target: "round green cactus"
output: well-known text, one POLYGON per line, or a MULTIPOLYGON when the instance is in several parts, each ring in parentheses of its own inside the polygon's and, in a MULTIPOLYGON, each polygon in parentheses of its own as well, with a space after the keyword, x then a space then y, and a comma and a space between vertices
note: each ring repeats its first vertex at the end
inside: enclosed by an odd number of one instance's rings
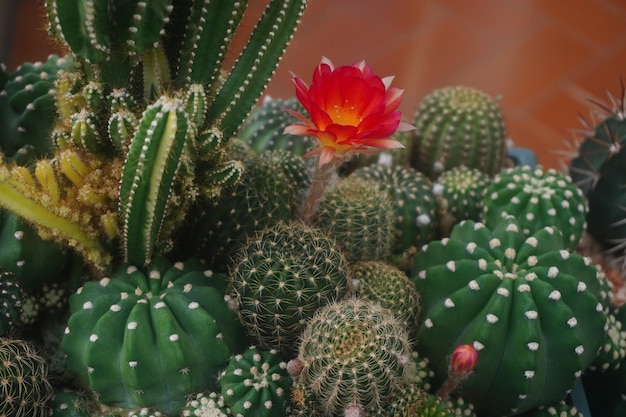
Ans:
POLYGON ((55 392, 53 398, 48 402, 51 412, 50 417, 89 417, 97 414, 95 404, 89 399, 85 393, 78 391, 63 390, 65 391, 61 391, 55 392))
POLYGON ((351 272, 352 286, 358 298, 380 303, 383 307, 387 308, 399 317, 405 325, 408 333, 413 337, 417 330, 419 314, 421 310, 420 296, 412 281, 407 277, 405 273, 394 266, 380 261, 362 261, 351 264, 351 272))
POLYGON ((428 393, 421 388, 417 383, 407 383, 395 390, 390 400, 389 401, 386 409, 382 416, 387 417, 408 417, 423 416, 422 412, 426 410, 429 406, 427 397, 428 393))
POLYGON ((456 346, 470 343, 478 352, 478 362, 471 377, 463 382, 463 397, 475 405, 478 411, 490 415, 505 415, 519 413, 537 406, 561 400, 573 387, 577 377, 594 361, 604 340, 607 320, 608 298, 604 274, 586 258, 565 249, 559 231, 546 226, 527 237, 513 217, 506 217, 492 229, 472 221, 465 221, 455 227, 448 239, 432 242, 415 256, 412 277, 422 297, 423 312, 417 337, 419 353, 428 358, 435 373, 435 384, 441 384, 447 377, 448 357, 456 346))
POLYGON ((410 371, 411 351, 409 338, 402 322, 396 318, 392 312, 377 303, 356 298, 352 298, 339 301, 321 308, 308 323, 302 335, 298 355, 296 361, 302 365, 301 371, 297 377, 296 384, 305 397, 314 414, 326 416, 341 416, 349 408, 360 408, 374 415, 384 411, 394 395, 412 376, 410 371))
POLYGON ((0 272, 0 336, 4 336, 19 321, 21 314, 21 308, 24 296, 24 294, 19 284, 12 273, 4 271, 5 272, 0 272))
POLYGON ((459 166, 446 171, 441 174, 433 186, 433 194, 435 195, 438 206, 439 224, 439 233, 440 237, 444 237, 448 236, 454 226, 464 220, 470 220, 479 221, 482 219, 483 205, 483 200, 487 187, 491 181, 490 177, 477 169, 471 169, 465 166, 459 166))
POLYGON ((557 228, 563 236, 565 248, 573 250, 579 243, 586 225, 585 218, 587 211, 587 204, 582 192, 575 185, 568 176, 562 174, 552 169, 545 170, 541 167, 520 166, 508 169, 497 175, 487 189, 483 203, 483 221, 485 225, 491 228, 495 227, 499 221, 508 216, 516 217, 523 232, 527 235, 531 235, 540 228, 550 226, 557 228))
POLYGON ((48 379, 47 369, 45 361, 38 355, 27 341, 4 338, 0 338, 0 400, 0 416, 20 416, 43 417, 48 416, 47 402, 53 397, 53 389, 48 379))
POLYGON ((381 190, 385 190, 392 197, 395 216, 396 244, 393 250, 393 254, 400 254, 412 248, 419 248, 436 237, 438 224, 437 204, 433 194, 433 184, 425 175, 411 168, 396 166, 371 165, 364 168, 357 169, 354 174, 359 177, 376 181, 377 185, 381 190))
POLYGON ((417 128, 411 132, 415 135, 409 151, 411 166, 434 180, 443 172, 457 166, 464 165, 470 168, 475 168, 491 176, 499 172, 502 168, 505 156, 506 140, 503 116, 496 100, 482 92, 471 88, 458 86, 442 88, 434 91, 423 99, 415 115, 413 125, 417 128))
POLYGON ((238 255, 231 277, 230 288, 232 304, 236 309, 242 322, 261 347, 286 352, 293 351, 307 322, 319 308, 343 297, 348 293, 348 277, 347 262, 336 242, 319 230, 298 222, 289 224, 281 223, 260 232, 249 240, 238 255))
POLYGON ((227 367, 220 376, 221 395, 235 417, 283 417, 289 404, 291 388, 293 381, 287 370, 287 365, 275 350, 264 351, 252 346, 242 353, 232 356, 227 367))
POLYGON ((184 405, 186 395, 204 390, 216 388, 216 379, 232 352, 243 350, 247 343, 244 330, 224 300, 224 293, 218 289, 222 283, 213 284, 212 280, 217 278, 198 261, 171 263, 158 257, 145 271, 132 266, 121 267, 109 278, 88 282, 70 298, 71 315, 62 343, 62 349, 67 355, 67 368, 79 385, 98 393, 100 401, 106 405, 129 407, 153 407, 168 415, 177 414, 184 405))
POLYGON ((376 182, 359 178, 354 176, 350 176, 338 182, 333 188, 326 192, 320 204, 318 216, 314 223, 318 227, 336 239, 349 261, 372 260, 385 260, 389 258, 394 244, 395 236, 394 213, 392 201, 388 194, 377 186, 376 182))
POLYGON ((570 404, 566 401, 560 401, 552 404, 541 405, 535 409, 529 411, 523 414, 523 417, 586 417, 576 406, 570 404))
POLYGON ((180 417, 200 417, 204 416, 219 417, 228 417, 232 415, 221 394, 216 392, 211 392, 207 393, 201 392, 190 398, 181 412, 180 417))

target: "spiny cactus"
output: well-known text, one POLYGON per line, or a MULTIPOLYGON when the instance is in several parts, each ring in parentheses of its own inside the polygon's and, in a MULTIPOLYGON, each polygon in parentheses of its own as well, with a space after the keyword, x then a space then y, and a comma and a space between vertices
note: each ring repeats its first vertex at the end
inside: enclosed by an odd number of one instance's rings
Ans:
POLYGON ((318 229, 312 228, 299 223, 280 223, 251 237, 238 255, 231 276, 230 286, 231 302, 248 331, 257 341, 260 347, 279 350, 283 353, 292 352, 307 322, 319 308, 342 298, 348 293, 348 277, 347 262, 336 242, 318 229))
POLYGON ((433 194, 435 195, 438 207, 439 225, 439 237, 447 237, 454 226, 464 220, 471 220, 478 221, 482 220, 483 202, 487 187, 491 181, 490 177, 477 169, 470 169, 463 165, 443 172, 438 178, 433 186, 433 194))
POLYGON ((479 90, 467 87, 458 86, 441 88, 432 92, 423 99, 415 115, 413 125, 417 128, 413 131, 414 137, 410 149, 410 165, 433 180, 443 172, 456 166, 464 165, 470 168, 475 168, 492 176, 501 170, 504 162, 506 142, 504 120, 497 101, 479 90))
POLYGON ((354 174, 359 177, 376 181, 377 186, 388 193, 392 197, 395 215, 396 244, 393 249, 393 254, 400 254, 412 248, 419 248, 436 237, 438 224, 437 205, 433 195, 433 184, 425 175, 411 168, 396 166, 391 167, 379 165, 371 165, 364 168, 357 169, 354 174))
POLYGON ((361 179, 353 175, 336 183, 334 187, 327 191, 320 205, 319 213, 314 225, 325 231, 337 241, 349 261, 370 260, 385 260, 390 257, 395 238, 394 213, 391 197, 385 191, 380 189, 374 181, 361 179))
POLYGON ((232 415, 221 394, 216 392, 207 392, 209 393, 200 392, 188 400, 180 415, 182 417, 200 417, 204 416, 223 417, 227 417, 232 415))
POLYGON ((409 363, 411 353, 409 339, 403 324, 390 311, 376 303, 356 298, 350 298, 322 307, 308 323, 301 338, 298 355, 296 361, 303 365, 295 383, 307 399, 306 403, 312 408, 313 413, 325 416, 339 416, 351 408, 358 408, 374 415, 385 410, 394 394, 411 376, 409 363))
POLYGON ((4 271, 0 273, 0 337, 5 335, 11 330, 13 326, 19 322, 24 294, 21 287, 15 278, 14 274, 4 271))
POLYGON ((438 384, 443 381, 447 373, 447 357, 458 344, 470 344, 477 350, 480 358, 471 377, 463 382, 463 397, 475 405, 477 410, 488 415, 506 415, 519 413, 540 405, 561 400, 573 387, 576 379, 595 359, 604 340, 609 300, 604 274, 586 258, 565 249, 558 230, 546 226, 527 237, 513 217, 506 217, 492 229, 472 221, 466 221, 455 227, 448 239, 432 242, 414 257, 413 280, 422 296, 423 310, 421 325, 417 335, 419 352, 430 360, 438 384))
POLYGON ((391 311, 405 324, 407 332, 410 336, 414 336, 418 325, 418 319, 421 309, 420 296, 412 281, 408 278, 404 272, 389 264, 379 261, 364 261, 351 264, 351 273, 352 285, 355 293, 359 298, 379 303, 391 311))
POLYGON ((551 169, 545 170, 540 166, 533 168, 526 166, 521 166, 508 169, 498 174, 487 188, 483 202, 482 220, 487 227, 493 228, 501 219, 510 215, 516 217, 522 230, 526 235, 530 235, 542 227, 551 226, 557 228, 563 236, 565 249, 573 250, 577 246, 581 239, 585 226, 585 217, 587 210, 587 204, 582 193, 574 184, 569 177, 551 169))
POLYGON ((287 370, 287 363, 283 361, 278 352, 274 350, 264 351, 252 346, 243 352, 232 356, 225 370, 221 373, 220 378, 221 393, 226 403, 235 417, 283 417, 289 404, 291 388, 293 381, 287 370))
POLYGON ((423 416, 422 412, 428 408, 427 392, 422 389, 418 384, 412 383, 407 383, 395 390, 391 398, 388 402, 386 409, 381 415, 385 417, 408 417, 423 416))
POLYGON ((97 414, 96 407, 94 403, 89 399, 85 393, 78 391, 65 390, 61 391, 55 392, 53 397, 48 404, 51 411, 50 417, 89 417, 97 414))
POLYGON ((53 390, 48 378, 45 361, 38 355, 27 341, 7 338, 0 338, 0 400, 0 416, 22 416, 43 417, 48 416, 47 402, 53 397, 53 390))
POLYGON ((68 370, 80 386, 97 392, 103 404, 127 407, 153 407, 169 415, 177 414, 184 405, 186 395, 206 389, 215 389, 217 376, 231 354, 245 348, 246 342, 243 329, 224 301, 224 294, 213 286, 211 274, 202 264, 194 260, 172 264, 162 258, 158 258, 145 270, 131 266, 121 267, 109 278, 88 282, 70 298, 71 315, 62 343, 63 350, 67 355, 68 370))
POLYGON ((238 134, 240 138, 251 146, 257 153, 261 154, 268 150, 288 150, 299 156, 303 155, 314 147, 316 142, 314 138, 283 134, 284 127, 299 122, 297 118, 284 109, 287 108, 306 115, 306 111, 295 97, 287 99, 272 98, 268 96, 263 100, 262 104, 253 110, 243 124, 238 134))

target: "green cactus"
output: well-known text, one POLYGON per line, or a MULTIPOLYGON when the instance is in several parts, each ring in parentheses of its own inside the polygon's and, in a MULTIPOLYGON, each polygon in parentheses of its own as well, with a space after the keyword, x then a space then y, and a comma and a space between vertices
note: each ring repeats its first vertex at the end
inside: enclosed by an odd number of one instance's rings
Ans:
POLYGON ((586 417, 576 406, 570 404, 566 401, 560 401, 552 404, 542 405, 534 409, 522 414, 522 417, 586 417))
POLYGON ((327 191, 320 204, 319 212, 313 224, 323 230, 338 242, 346 257, 351 262, 362 260, 387 260, 391 255, 395 237, 394 210, 392 201, 388 193, 378 187, 375 181, 350 176, 336 183, 334 187, 327 191))
POLYGON ((41 417, 48 416, 47 402, 53 397, 53 390, 48 378, 45 361, 38 355, 27 341, 7 338, 0 338, 0 400, 0 416, 18 416, 41 417))
POLYGON ((573 250, 579 243, 585 228, 585 217, 587 210, 587 204, 581 190, 576 187, 569 177, 551 169, 545 170, 541 167, 520 166, 508 169, 498 174, 487 188, 483 202, 483 221, 487 227, 494 228, 498 222, 509 215, 516 217, 524 234, 531 235, 537 230, 543 227, 549 226, 557 228, 562 233, 565 249, 573 250))
POLYGON ((224 300, 224 294, 213 285, 211 275, 200 262, 192 260, 173 264, 159 257, 145 271, 132 266, 121 267, 109 278, 88 282, 70 298, 71 315, 61 347, 67 355, 67 368, 79 385, 97 392, 102 404, 127 407, 153 407, 169 415, 177 414, 184 405, 186 395, 206 389, 216 389, 216 378, 232 352, 242 350, 247 344, 243 328, 224 300))
POLYGON ((415 115, 413 125, 417 128, 412 131, 414 136, 409 149, 411 166, 432 179, 437 178, 441 173, 454 167, 462 165, 479 170, 492 177, 502 169, 505 157, 506 139, 504 121, 497 100, 476 89, 459 86, 438 89, 432 92, 423 99, 415 115))
POLYGON ((339 301, 321 308, 307 324, 301 338, 297 360, 302 366, 301 371, 297 377, 296 384, 307 399, 314 414, 329 416, 343 415, 347 408, 359 408, 375 415, 386 409, 392 397, 411 377, 409 364, 411 352, 409 338, 403 324, 390 311, 376 303, 356 298, 352 298, 339 301))
POLYGON ((423 413, 429 406, 427 397, 428 395, 417 383, 409 383, 401 386, 393 392, 391 399, 388 402, 387 408, 381 416, 388 417, 415 417, 425 415, 423 413))
POLYGON ((395 216, 396 244, 393 250, 393 254, 401 254, 405 251, 419 248, 433 239, 437 236, 438 219, 437 212, 437 203, 433 195, 433 185, 429 179, 421 173, 411 168, 397 166, 391 167, 376 165, 372 165, 367 167, 355 170, 355 176, 376 181, 379 188, 386 191, 392 197, 393 201, 395 216))
POLYGON ((351 279, 355 294, 362 299, 380 303, 384 307, 389 309, 405 324, 407 333, 411 336, 415 335, 418 325, 418 319, 421 309, 420 296, 412 281, 408 278, 404 272, 389 264, 379 261, 362 261, 351 264, 351 279))
POLYGON ((435 195, 438 206, 439 226, 439 237, 447 237, 454 226, 464 220, 470 220, 479 221, 482 219, 483 205, 483 201, 486 190, 491 181, 490 177, 477 169, 471 169, 464 166, 459 166, 446 171, 441 174, 433 185, 433 194, 435 195))
POLYGON ((598 356, 590 366, 588 371, 605 371, 611 369, 619 369, 626 358, 626 330, 623 329, 623 323, 612 313, 608 315, 606 335, 602 347, 600 348, 598 356))
POLYGON ((506 217, 492 229, 472 221, 465 221, 454 228, 449 238, 431 243, 415 256, 412 278, 422 296, 423 313, 417 337, 419 353, 428 358, 435 373, 435 383, 442 383, 448 372, 448 357, 458 344, 471 344, 478 351, 479 359, 472 376, 463 382, 463 397, 475 405, 478 412, 490 415, 508 415, 522 412, 540 405, 561 400, 573 387, 576 379, 595 359, 604 340, 609 300, 605 275, 586 258, 565 249, 558 230, 546 226, 527 237, 513 217, 506 217))
POLYGON ((232 356, 225 370, 221 373, 220 378, 221 393, 226 403, 235 417, 283 417, 289 404, 291 387, 293 383, 291 376, 287 373, 287 365, 275 350, 264 351, 252 346, 242 353, 232 356))
POLYGON ((238 255, 231 276, 230 288, 231 302, 238 312, 240 320, 262 348, 275 349, 283 353, 292 352, 307 322, 319 308, 344 297, 348 292, 348 278, 347 263, 336 242, 317 229, 306 226, 301 223, 280 223, 270 228, 262 231, 251 237, 238 255))
POLYGON ((257 153, 261 154, 268 150, 288 150, 299 156, 303 155, 314 147, 316 143, 315 138, 283 134, 284 128, 291 124, 298 123, 299 119, 284 110, 289 109, 305 115, 306 111, 295 97, 287 99, 275 99, 267 96, 261 104, 252 111, 238 132, 238 136, 252 147, 257 153))
POLYGON ((12 272, 4 271, 0 273, 0 337, 7 335, 14 325, 18 323, 21 315, 21 308, 24 297, 24 294, 21 287, 12 272))
POLYGON ((88 417, 97 415, 95 404, 88 398, 86 394, 80 391, 66 390, 55 392, 53 397, 48 404, 51 410, 50 417, 88 417))
POLYGON ((221 417, 228 417, 232 415, 221 394, 215 392, 205 393, 201 392, 189 399, 182 411, 180 415, 182 417, 200 417, 204 416, 221 417))

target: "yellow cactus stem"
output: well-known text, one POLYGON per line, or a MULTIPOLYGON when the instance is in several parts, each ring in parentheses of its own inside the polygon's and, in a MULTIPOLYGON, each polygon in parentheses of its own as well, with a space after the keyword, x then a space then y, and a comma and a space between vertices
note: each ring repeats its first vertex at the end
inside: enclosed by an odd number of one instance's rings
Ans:
MULTIPOLYGON (((80 253, 91 263, 100 268, 110 262, 111 257, 98 240, 93 238, 84 232, 80 224, 75 223, 54 213, 37 202, 21 193, 16 183, 20 181, 13 177, 5 165, 0 170, 0 206, 17 214, 40 230, 42 236, 49 235, 57 241, 66 242, 80 253)), ((48 166, 44 164, 38 164, 40 173, 36 176, 43 177, 39 181, 49 178, 48 166)))
POLYGON ((171 77, 169 65, 164 49, 160 44, 155 47, 147 50, 142 55, 141 60, 143 64, 144 86, 144 97, 147 99, 151 99, 163 93, 165 87, 170 83, 171 77))
POLYGON ((100 219, 101 221, 102 229, 109 240, 112 240, 119 236, 119 217, 117 213, 113 213, 109 212, 110 213, 103 214, 100 219))
POLYGON ((49 160, 41 160, 36 163, 35 172, 35 176, 42 190, 50 202, 55 204, 59 202, 61 197, 58 183, 56 179, 54 168, 49 160))
POLYGON ((16 166, 12 168, 11 176, 15 179, 16 184, 16 188, 21 192, 27 195, 32 195, 33 192, 39 188, 31 172, 27 167, 23 166, 16 166))
POLYGON ((85 177, 90 173, 91 169, 81 158, 79 154, 72 150, 67 150, 60 153, 58 157, 61 172, 75 185, 79 187, 83 184, 85 177))

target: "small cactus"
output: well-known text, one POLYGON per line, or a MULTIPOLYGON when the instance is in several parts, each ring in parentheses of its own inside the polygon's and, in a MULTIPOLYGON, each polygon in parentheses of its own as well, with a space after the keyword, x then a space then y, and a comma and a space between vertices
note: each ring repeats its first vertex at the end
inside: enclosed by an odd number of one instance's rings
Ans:
POLYGON ((348 293, 348 277, 347 262, 336 242, 317 229, 306 226, 301 223, 280 223, 270 228, 262 231, 251 237, 238 255, 231 277, 230 285, 231 301, 237 312, 241 321, 262 348, 275 349, 284 353, 293 351, 307 322, 319 308, 342 298, 348 293))
POLYGON ((326 192, 320 204, 319 214, 314 224, 334 238, 339 244, 347 258, 351 262, 363 260, 387 260, 391 255, 395 237, 394 212, 391 199, 385 191, 379 189, 374 181, 361 179, 357 177, 351 176, 338 182, 333 188, 326 192))
POLYGON ((492 177, 502 169, 504 163, 506 143, 504 120, 497 101, 480 91, 471 88, 458 86, 438 89, 426 96, 420 104, 414 118, 414 124, 416 128, 413 132, 414 136, 409 152, 411 166, 433 179, 437 178, 441 173, 454 167, 462 165, 479 170, 492 177))
POLYGON ((52 386, 48 380, 47 368, 44 360, 37 354, 29 343, 23 340, 0 338, 0 400, 0 416, 21 416, 44 417, 48 416, 47 402, 54 396, 52 386))
POLYGON ((206 416, 217 417, 227 417, 232 415, 221 394, 216 392, 207 392, 209 393, 200 392, 188 400, 181 412, 180 417, 202 417, 206 416))
POLYGON ((561 400, 573 387, 577 377, 594 361, 604 340, 609 300, 604 274, 586 258, 566 250, 558 230, 546 226, 527 237, 513 217, 506 217, 492 229, 472 221, 465 221, 455 227, 448 239, 432 242, 415 256, 412 278, 422 296, 423 309, 417 347, 421 355, 427 357, 435 373, 435 383, 442 383, 448 372, 448 358, 456 345, 469 344, 476 349, 480 358, 472 376, 462 383, 463 397, 475 405, 478 412, 493 415, 505 415, 523 412, 539 405, 561 400))
POLYGON ((221 393, 226 403, 235 417, 284 417, 289 402, 291 389, 293 382, 286 369, 287 365, 281 358, 275 350, 264 351, 252 346, 243 352, 232 356, 225 370, 221 373, 220 378, 221 393))
POLYGON ((21 315, 21 308, 24 297, 24 294, 19 284, 11 272, 0 272, 0 337, 6 335, 19 320, 21 315))
POLYGON ((411 377, 409 367, 411 351, 409 339, 403 324, 388 310, 373 302, 355 298, 351 298, 331 304, 320 309, 308 323, 301 338, 297 360, 303 364, 302 370, 297 377, 296 384, 307 398, 313 413, 325 416, 336 416, 341 415, 350 408, 359 407, 374 415, 384 411, 394 395, 411 377))
POLYGON ((97 414, 95 404, 89 399, 85 393, 78 391, 73 391, 66 390, 55 392, 53 397, 49 402, 49 406, 51 410, 49 417, 89 417, 97 414))
POLYGON ((587 211, 587 204, 581 190, 576 187, 569 177, 551 169, 545 170, 540 166, 533 168, 526 166, 521 166, 508 169, 498 174, 487 188, 483 202, 483 221, 486 226, 492 228, 496 226, 499 221, 508 216, 515 216, 524 234, 531 235, 537 230, 543 227, 550 226, 557 228, 562 234, 564 241, 564 247, 569 250, 573 250, 579 243, 586 225, 585 218, 587 211))

